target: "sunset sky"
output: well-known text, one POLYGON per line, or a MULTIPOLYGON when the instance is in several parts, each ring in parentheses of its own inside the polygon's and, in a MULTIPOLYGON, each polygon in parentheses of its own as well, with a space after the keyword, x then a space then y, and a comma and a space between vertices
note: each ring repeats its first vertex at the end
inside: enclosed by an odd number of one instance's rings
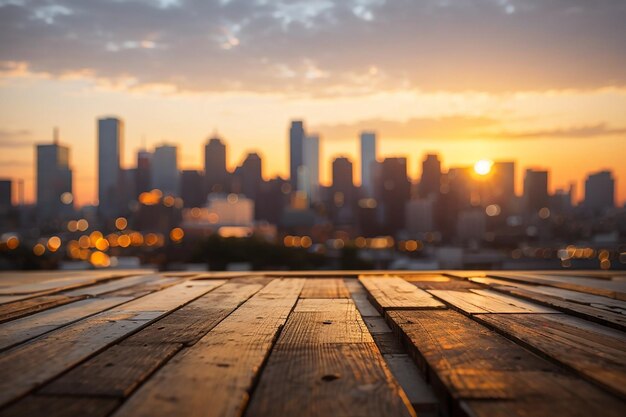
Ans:
POLYGON ((62 142, 71 146, 75 193, 80 204, 96 203, 96 118, 113 115, 124 119, 126 126, 124 165, 130 168, 143 142, 149 147, 165 142, 179 144, 181 168, 202 168, 202 145, 215 129, 227 143, 229 164, 234 168, 249 150, 263 155, 265 178, 288 172, 287 132, 290 119, 303 118, 308 131, 321 133, 323 182, 328 182, 331 159, 340 154, 355 158, 355 176, 358 180, 358 131, 365 129, 378 131, 380 156, 407 155, 412 178, 420 174, 419 165, 426 152, 439 152, 445 167, 471 164, 480 159, 517 160, 520 186, 525 166, 551 169, 551 190, 576 182, 580 199, 586 173, 611 168, 617 178, 617 202, 626 202, 626 1, 620 0, 155 0, 0 0, 0 177, 25 179, 27 201, 33 201, 34 143, 51 142, 53 126, 59 126, 62 142))

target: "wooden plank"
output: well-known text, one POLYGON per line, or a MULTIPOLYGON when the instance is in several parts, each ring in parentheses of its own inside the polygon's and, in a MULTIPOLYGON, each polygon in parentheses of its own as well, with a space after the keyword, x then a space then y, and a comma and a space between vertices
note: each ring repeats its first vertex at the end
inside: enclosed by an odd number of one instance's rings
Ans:
POLYGON ((490 278, 472 278, 471 280, 475 282, 495 287, 498 286, 508 286, 526 290, 564 300, 588 305, 608 311, 620 314, 626 315, 626 302, 606 297, 558 288, 541 285, 530 285, 498 279, 490 278))
MULTIPOLYGON (((492 284, 491 289, 526 299, 531 300, 569 314, 578 317, 621 330, 626 330, 626 315, 612 312, 609 307, 604 304, 605 308, 597 308, 598 304, 590 305, 567 301, 559 297, 548 295, 533 291, 534 287, 520 284, 510 283, 514 285, 504 285, 492 284), (525 290, 526 286, 531 290, 525 290)), ((623 303, 622 301, 610 299, 605 297, 599 297, 605 300, 609 300, 616 303, 623 303)), ((573 292, 584 297, 598 297, 587 294, 573 292)), ((551 290, 571 292, 569 291, 556 288, 546 287, 551 290)))
POLYGON ((79 296, 71 297, 61 294, 56 294, 54 295, 48 295, 26 299, 0 305, 0 323, 2 323, 32 314, 37 312, 67 304, 79 300, 86 298, 86 296, 79 296))
POLYGON ((526 274, 522 275, 513 273, 496 272, 498 273, 490 273, 489 276, 503 278, 510 280, 533 284, 539 284, 591 294, 613 298, 619 300, 626 301, 626 282, 620 281, 611 281, 589 278, 562 276, 554 276, 526 274))
POLYGON ((126 397, 168 360, 182 348, 182 344, 165 343, 161 344, 148 344, 142 345, 121 343, 113 346, 75 368, 41 389, 39 393, 78 396, 101 396, 122 398, 126 397))
POLYGON ((211 329, 256 293, 265 286, 261 284, 240 282, 230 280, 225 284, 160 320, 147 327, 123 342, 125 344, 156 344, 171 343, 187 345, 193 345, 211 329))
POLYGON ((115 396, 124 397, 128 395, 184 345, 191 345, 201 338, 212 328, 234 310, 264 286, 260 284, 237 282, 232 280, 186 305, 152 324, 126 339, 119 344, 109 348, 63 375, 43 388, 42 392, 49 394, 115 396))
MULTIPOLYGON (((163 277, 157 274, 152 274, 150 275, 141 275, 121 278, 106 282, 101 284, 84 287, 64 292, 65 295, 72 296, 85 296, 94 297, 125 288, 136 286, 140 284, 151 283, 158 281, 163 280, 163 277)), ((172 280, 169 282, 177 282, 177 280, 172 280)))
POLYGON ((114 399, 104 398, 57 397, 41 396, 29 397, 27 401, 21 401, 5 409, 0 412, 0 417, 76 417, 80 416, 91 417, 106 417, 118 406, 119 401, 114 399))
MULTIPOLYGON (((557 415, 580 416, 600 415, 617 417, 623 415, 623 402, 553 364, 533 354, 520 346, 463 315, 452 310, 407 310, 387 312, 396 330, 405 337, 411 353, 439 396, 450 403, 448 413, 462 413, 463 403, 467 407, 466 414, 478 416, 513 415, 553 416, 557 415), (492 404, 494 407, 480 408, 474 404, 492 404), (496 405, 501 412, 494 413, 496 405)), ((509 315, 490 315, 496 317, 506 317, 509 315)), ((527 314, 522 317, 533 317, 537 316, 527 314)))
POLYGON ((342 279, 332 278, 308 278, 305 282, 304 287, 300 296, 302 298, 327 298, 331 299, 336 298, 349 298, 349 293, 344 284, 342 279))
POLYGON ((618 331, 591 324, 575 317, 544 315, 481 315, 479 320, 511 338, 556 361, 569 367, 588 379, 622 397, 626 400, 626 335, 618 331))
POLYGON ((128 399, 117 412, 116 417, 131 416, 135 417, 182 416, 197 415, 201 409, 204 416, 239 416, 248 400, 248 392, 271 348, 279 330, 283 326, 301 291, 304 283, 302 279, 278 279, 273 281, 231 314, 198 342, 174 357, 128 399))
POLYGON ((0 355, 0 365, 4 378, 0 379, 0 406, 14 400, 127 335, 147 325, 152 321, 200 296, 223 283, 225 281, 199 281, 180 284, 122 305, 113 309, 85 319, 21 345, 0 355))
POLYGON ((391 374, 360 316, 351 300, 302 299, 288 320, 262 374, 258 385, 254 391, 246 413, 246 417, 267 416, 286 416, 411 416, 415 415, 405 394, 391 374))
POLYGON ((34 294, 49 292, 55 292, 94 284, 100 281, 106 280, 119 279, 127 275, 127 274, 115 272, 105 272, 107 273, 89 271, 78 275, 71 275, 67 277, 59 277, 35 283, 27 283, 16 285, 10 287, 0 288, 0 294, 7 295, 34 294))
POLYGON ((431 290, 429 292, 438 298, 443 300, 447 303, 468 314, 501 313, 558 313, 558 311, 551 309, 513 297, 486 290, 457 291, 431 290))
POLYGON ((389 309, 406 309, 429 308, 445 308, 445 305, 438 301, 429 294, 404 280, 398 277, 360 277, 359 280, 367 290, 373 303, 381 313, 389 309))
POLYGON ((18 344, 95 314, 124 303, 131 300, 131 297, 111 297, 100 299, 87 299, 79 301, 66 305, 48 310, 41 313, 25 317, 6 323, 0 325, 0 350, 4 350, 18 344))

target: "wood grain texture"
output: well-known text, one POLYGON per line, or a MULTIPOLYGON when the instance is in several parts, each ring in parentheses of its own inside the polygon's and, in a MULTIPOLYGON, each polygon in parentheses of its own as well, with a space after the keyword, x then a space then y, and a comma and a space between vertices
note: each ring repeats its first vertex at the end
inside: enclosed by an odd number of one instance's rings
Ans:
POLYGON ((200 281, 192 283, 184 283, 122 305, 110 310, 82 320, 0 354, 0 367, 3 371, 3 377, 0 381, 0 405, 3 405, 28 392, 111 344, 146 325, 170 311, 198 297, 223 283, 225 281, 200 281))
POLYGON ((326 300, 306 299, 300 301, 290 316, 261 376, 245 415, 249 417, 264 416, 414 416, 407 398, 391 374, 352 301, 348 300, 326 300))
POLYGON ((558 313, 558 311, 533 303, 517 298, 498 293, 493 291, 483 290, 460 291, 430 290, 429 292, 438 298, 453 306, 467 314, 502 313, 558 313))
MULTIPOLYGON (((388 315, 397 331, 405 337, 420 368, 427 376, 441 397, 451 399, 449 412, 460 412, 461 402, 466 403, 471 400, 480 400, 477 404, 498 404, 509 416, 522 415, 552 416, 557 415, 587 416, 592 415, 605 415, 618 416, 622 414, 623 405, 621 401, 551 363, 534 355, 515 343, 482 326, 471 319, 453 311, 422 310, 418 311, 390 311, 388 315)), ((490 408, 472 407, 470 402, 471 415, 482 416, 492 416, 490 408)), ((509 315, 491 315, 495 317, 504 317, 509 315)), ((526 313, 523 317, 536 317, 526 313)))
POLYGON ((300 296, 302 298, 328 298, 332 299, 337 298, 349 298, 349 293, 342 279, 338 278, 310 278, 305 281, 304 287, 300 296))
POLYGON ((619 300, 626 301, 626 282, 622 281, 604 280, 592 278, 569 276, 560 276, 535 274, 498 272, 496 273, 490 273, 489 276, 499 278, 503 278, 524 283, 538 284, 576 291, 591 294, 613 298, 619 300))
POLYGON ((0 324, 0 351, 14 346, 28 340, 57 329, 87 317, 122 304, 131 300, 131 297, 110 297, 101 299, 86 299, 65 305, 5 323, 0 324))
POLYGON ((104 398, 57 397, 41 396, 29 396, 0 412, 0 417, 88 417, 104 417, 109 415, 119 404, 119 400, 104 398))
POLYGON ((202 416, 237 416, 241 414, 248 400, 248 393, 275 340, 279 330, 283 326, 301 291, 304 283, 303 279, 276 279, 260 291, 212 330, 197 343, 178 354, 164 366, 133 395, 114 416, 152 417, 165 416, 196 416, 202 411, 202 416))
POLYGON ((431 295, 399 277, 371 277, 360 277, 359 280, 369 293, 370 298, 375 306, 382 312, 389 309, 408 309, 431 308, 445 308, 444 304, 434 299, 431 295))
POLYGON ((491 283, 490 288, 500 292, 538 303, 555 309, 562 312, 620 330, 626 330, 626 315, 616 311, 622 311, 621 306, 613 307, 609 304, 625 302, 608 298, 549 287, 543 287, 550 290, 571 292, 582 296, 581 301, 587 297, 594 297, 589 302, 597 297, 603 300, 610 300, 611 303, 602 302, 601 304, 595 302, 591 305, 584 303, 564 300, 565 297, 572 298, 579 298, 578 296, 572 297, 562 294, 546 295, 552 291, 542 292, 536 291, 534 287, 520 284, 521 285, 504 285, 491 283))
POLYGON ((622 332, 591 324, 585 320, 561 315, 485 315, 477 318, 482 322, 495 328, 499 331, 548 357, 573 369, 586 378, 626 399, 626 335, 622 332))
POLYGON ((52 382, 39 391, 40 393, 79 396, 101 396, 122 398, 126 397, 164 363, 182 348, 181 344, 163 344, 153 345, 135 345, 119 344, 111 347, 52 382))
POLYGON ((72 297, 61 294, 54 295, 48 295, 25 299, 12 302, 0 305, 0 323, 2 323, 29 315, 37 312, 67 304, 79 300, 86 298, 86 296, 76 296, 72 297))

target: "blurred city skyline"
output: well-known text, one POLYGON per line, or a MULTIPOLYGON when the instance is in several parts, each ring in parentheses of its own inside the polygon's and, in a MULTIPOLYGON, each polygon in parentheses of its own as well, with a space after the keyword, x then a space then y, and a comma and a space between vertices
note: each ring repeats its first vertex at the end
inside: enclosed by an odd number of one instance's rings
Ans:
POLYGON ((25 180, 26 202, 34 202, 34 144, 50 142, 53 126, 59 126, 61 142, 71 146, 75 201, 83 206, 97 203, 96 119, 110 114, 126 122, 122 167, 133 167, 136 150, 165 142, 179 144, 181 168, 203 169, 202 146, 215 129, 229 145, 228 168, 235 169, 249 150, 259 152, 264 160, 264 178, 289 175, 286 129, 290 119, 305 119, 308 131, 319 133, 321 140, 321 182, 329 184, 332 157, 344 154, 356 162, 354 179, 359 183, 358 134, 364 129, 378 132, 380 157, 407 155, 409 177, 417 179, 424 154, 439 153, 444 167, 471 165, 480 159, 517 161, 517 190, 520 194, 524 166, 550 169, 550 192, 576 182, 576 201, 581 201, 585 174, 610 168, 617 179, 616 201, 621 207, 626 201, 626 80, 623 41, 626 37, 626 3, 619 0, 596 2, 561 0, 547 3, 530 0, 462 0, 453 2, 396 0, 296 1, 219 1, 163 0, 89 1, 0 0, 0 177, 25 180))

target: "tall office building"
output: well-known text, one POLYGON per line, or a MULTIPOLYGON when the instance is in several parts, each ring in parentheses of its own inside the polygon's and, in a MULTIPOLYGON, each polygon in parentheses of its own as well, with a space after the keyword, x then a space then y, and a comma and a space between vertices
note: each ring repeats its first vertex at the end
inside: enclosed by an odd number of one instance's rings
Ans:
POLYGON ((152 159, 153 153, 146 150, 140 150, 137 154, 137 167, 135 173, 135 183, 136 187, 135 191, 137 195, 141 194, 141 193, 150 191, 152 189, 151 180, 151 171, 152 159))
POLYGON ((548 171, 537 170, 531 169, 527 169, 525 173, 523 194, 525 205, 526 213, 530 215, 538 214, 539 210, 545 207, 548 207, 549 202, 548 191, 548 171))
POLYGON ((434 196, 438 196, 440 192, 441 180, 441 163, 437 154, 428 154, 422 163, 422 172, 419 187, 419 193, 420 198, 426 198, 432 195, 434 196))
POLYGON ((333 192, 340 192, 347 196, 352 193, 354 188, 353 171, 353 163, 348 157, 338 157, 333 160, 332 167, 332 187, 333 192))
POLYGON ((241 165, 238 169, 237 176, 241 184, 241 192, 247 197, 253 200, 257 199, 261 186, 263 180, 262 175, 262 158, 256 153, 248 153, 241 165))
POLYGON ((381 166, 380 189, 379 193, 383 209, 383 231, 384 233, 393 235, 405 227, 405 207, 410 198, 411 190, 411 184, 408 177, 407 170, 407 160, 403 157, 396 157, 384 159, 381 166))
POLYGON ((181 173, 180 193, 184 203, 184 207, 188 208, 195 207, 202 207, 205 205, 206 201, 204 197, 204 179, 202 173, 196 170, 183 170, 181 173))
POLYGON ((290 183, 292 187, 292 190, 297 190, 298 184, 298 170, 304 163, 303 157, 304 151, 304 146, 305 132, 303 122, 299 120, 292 121, 289 132, 290 172, 290 183))
POLYGON ((204 163, 205 171, 206 191, 207 193, 218 192, 226 192, 228 187, 228 173, 226 165, 226 145, 216 135, 209 140, 205 146, 205 158, 204 163))
POLYGON ((72 180, 72 172, 69 165, 70 151, 68 147, 59 144, 58 132, 55 128, 54 140, 52 144, 45 144, 37 145, 36 150, 36 181, 37 207, 39 215, 45 219, 50 219, 69 211, 73 208, 72 180))
POLYGON ((304 141, 303 148, 303 165, 300 171, 303 175, 298 184, 298 190, 304 192, 309 203, 317 203, 320 199, 320 175, 319 166, 320 144, 319 135, 307 135, 304 141))
POLYGON ((515 162, 501 161, 497 161, 492 164, 490 176, 488 179, 488 185, 489 185, 485 191, 485 204, 496 204, 500 206, 505 213, 509 210, 515 196, 515 162))
POLYGON ((361 164, 361 187, 363 196, 369 198, 373 198, 375 194, 375 181, 374 174, 377 152, 377 140, 375 132, 362 132, 360 136, 361 164))
POLYGON ((117 190, 121 183, 121 164, 124 134, 124 125, 122 120, 118 118, 111 117, 98 119, 98 191, 99 207, 100 213, 106 216, 113 216, 117 214, 120 207, 119 194, 117 190))
POLYGON ((615 182, 611 171, 605 171, 607 170, 594 173, 589 175, 585 181, 585 186, 584 207, 588 209, 599 213, 607 209, 613 208, 615 204, 615 182))
POLYGON ((12 181, 9 179, 0 179, 0 213, 6 213, 12 206, 12 181))
POLYGON ((163 144, 163 145, 156 147, 152 159, 152 186, 157 189, 161 190, 164 194, 179 195, 179 176, 177 154, 177 146, 163 144))

